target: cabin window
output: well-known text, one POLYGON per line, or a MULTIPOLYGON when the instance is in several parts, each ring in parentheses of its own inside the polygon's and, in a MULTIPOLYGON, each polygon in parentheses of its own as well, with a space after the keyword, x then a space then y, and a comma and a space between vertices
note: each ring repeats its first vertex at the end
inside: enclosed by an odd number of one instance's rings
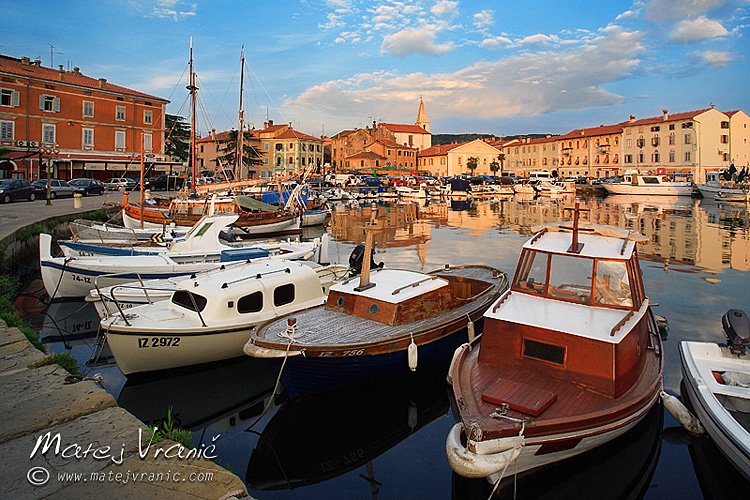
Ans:
POLYGON ((657 177, 651 177, 645 176, 647 177, 642 177, 641 179, 644 184, 659 184, 659 181, 657 177))
POLYGON ((534 251, 526 251, 518 273, 515 288, 531 291, 532 293, 544 294, 546 287, 548 254, 534 251))
POLYGON ((560 365, 564 365, 565 355, 565 347, 553 345, 527 339, 524 339, 523 352, 523 356, 553 363, 560 365))
POLYGON ((263 308, 263 292, 258 291, 251 294, 241 297, 237 302, 237 311, 240 313, 252 313, 261 311, 263 308))
POLYGON ((369 311, 373 316, 378 314, 380 310, 379 306, 375 303, 374 303, 369 307, 369 311))
POLYGON ((590 302, 591 288, 591 278, 593 270, 593 260, 588 258, 566 255, 553 255, 549 283, 549 296, 556 298, 587 304, 590 302))
POLYGON ((336 303, 338 307, 343 307, 345 302, 345 298, 343 296, 339 296, 336 303))
POLYGON ((200 295, 184 290, 177 290, 172 297, 172 303, 189 310, 198 312, 203 311, 207 303, 207 299, 200 295))
POLYGON ((630 282, 625 261, 598 260, 596 274, 595 303, 601 305, 612 305, 617 306, 632 307, 633 303, 631 292, 630 282))
POLYGON ((285 305, 291 303, 295 300, 295 288, 294 284, 286 284, 278 287, 274 290, 274 304, 276 307, 285 305))

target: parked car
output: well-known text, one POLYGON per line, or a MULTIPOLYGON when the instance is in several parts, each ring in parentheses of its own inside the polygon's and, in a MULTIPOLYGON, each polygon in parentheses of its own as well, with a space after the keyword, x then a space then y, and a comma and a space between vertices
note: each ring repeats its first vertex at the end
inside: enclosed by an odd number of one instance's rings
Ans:
MULTIPOLYGON (((149 180, 144 183, 145 189, 154 190, 174 190, 181 189, 185 183, 185 179, 176 175, 164 174, 149 180)), ((200 182, 196 181, 197 185, 200 182)))
POLYGON ((135 180, 130 178, 112 178, 106 181, 105 180, 105 184, 106 190, 118 190, 121 188, 124 190, 133 190, 137 184, 135 180))
POLYGON ((0 182, 0 201, 3 203, 8 203, 13 200, 28 199, 30 202, 36 199, 34 188, 29 181, 18 179, 2 179, 0 182))
POLYGON ((94 195, 102 195, 105 189, 105 185, 100 181, 95 179, 81 178, 68 181, 68 184, 74 188, 76 192, 82 194, 83 196, 94 195))
MULTIPOLYGON (((49 179, 50 193, 50 198, 53 199, 60 197, 72 197, 76 190, 65 181, 57 179, 49 179)), ((40 179, 32 183, 37 198, 46 198, 47 194, 47 180, 43 179, 40 179)))

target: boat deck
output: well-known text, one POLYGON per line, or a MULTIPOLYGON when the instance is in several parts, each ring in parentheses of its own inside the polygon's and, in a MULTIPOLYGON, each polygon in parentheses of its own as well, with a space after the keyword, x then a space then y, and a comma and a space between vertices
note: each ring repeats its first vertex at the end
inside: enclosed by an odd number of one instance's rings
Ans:
POLYGON ((648 351, 642 372, 633 386, 620 397, 614 399, 596 392, 573 381, 556 379, 531 367, 501 366, 478 362, 479 343, 475 342, 461 363, 459 372, 453 374, 454 385, 457 401, 465 426, 470 427, 475 424, 482 429, 483 440, 517 435, 520 429, 520 422, 491 416, 503 401, 509 404, 507 416, 526 421, 525 433, 527 437, 566 433, 608 424, 633 414, 658 392, 661 382, 661 358, 652 350, 648 351))
POLYGON ((456 277, 467 278, 488 283, 488 288, 475 300, 469 300, 463 305, 428 318, 399 325, 389 325, 322 307, 313 308, 286 316, 265 325, 252 335, 256 344, 270 348, 285 349, 288 342, 286 321, 289 316, 297 319, 297 332, 295 336, 294 348, 316 348, 337 347, 355 348, 375 344, 400 340, 408 344, 413 333, 415 342, 419 344, 420 336, 442 328, 444 334, 448 334, 465 327, 468 313, 475 322, 481 315, 508 286, 506 275, 501 273, 493 278, 493 268, 478 266, 470 266, 437 271, 429 273, 450 281, 456 277))

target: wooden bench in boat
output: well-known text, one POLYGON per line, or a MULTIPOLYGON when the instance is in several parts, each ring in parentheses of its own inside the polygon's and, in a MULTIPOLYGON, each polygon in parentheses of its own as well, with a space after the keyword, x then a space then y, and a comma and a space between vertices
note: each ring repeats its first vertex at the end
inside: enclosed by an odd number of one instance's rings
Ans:
POLYGON ((482 400, 489 403, 498 405, 507 404, 510 409, 536 417, 540 415, 547 409, 557 401, 557 394, 553 392, 526 384, 502 378, 496 381, 491 388, 489 393, 482 394, 482 400))

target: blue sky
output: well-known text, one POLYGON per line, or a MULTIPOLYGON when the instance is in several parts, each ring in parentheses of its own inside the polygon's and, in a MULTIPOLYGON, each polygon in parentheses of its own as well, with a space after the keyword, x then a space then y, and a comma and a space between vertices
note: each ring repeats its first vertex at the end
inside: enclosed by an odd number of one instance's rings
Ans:
POLYGON ((260 128, 267 113, 276 122, 292 122, 295 128, 313 135, 330 134, 376 121, 414 123, 420 94, 424 98, 434 133, 484 132, 499 135, 523 133, 564 133, 572 129, 622 121, 632 114, 643 117, 707 107, 712 101, 719 110, 741 109, 750 112, 750 71, 749 56, 750 0, 704 0, 568 1, 392 0, 102 0, 80 1, 4 0, 0 54, 40 58, 49 67, 51 43, 55 65, 78 66, 84 74, 171 99, 168 111, 188 116, 185 87, 189 37, 194 38, 194 62, 201 89, 199 129, 236 127, 240 47, 246 46, 245 119, 260 128))

